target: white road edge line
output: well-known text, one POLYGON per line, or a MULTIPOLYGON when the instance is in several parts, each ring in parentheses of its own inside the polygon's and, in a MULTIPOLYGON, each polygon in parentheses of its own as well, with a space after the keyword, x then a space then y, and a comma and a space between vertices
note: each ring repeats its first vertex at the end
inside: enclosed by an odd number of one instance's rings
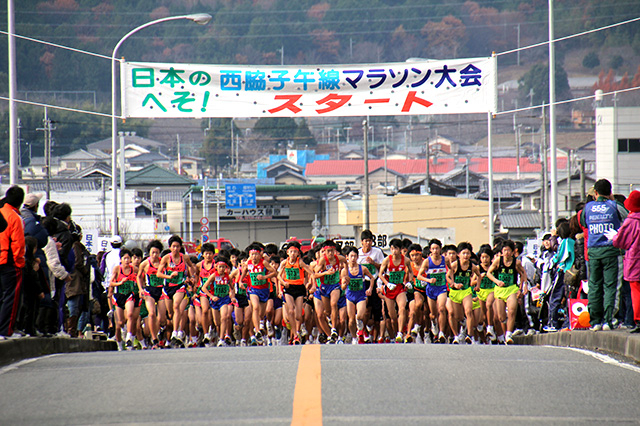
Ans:
POLYGON ((40 360, 52 357, 58 356, 60 354, 50 354, 44 356, 33 358, 26 359, 4 367, 4 368, 0 369, 0 375, 4 374, 11 371, 15 370, 24 365, 40 360))
POLYGON ((588 350, 579 348, 569 347, 547 346, 551 347, 570 350, 591 356, 596 359, 604 363, 618 366, 635 372, 640 374, 640 367, 621 362, 607 355, 602 354, 588 350))

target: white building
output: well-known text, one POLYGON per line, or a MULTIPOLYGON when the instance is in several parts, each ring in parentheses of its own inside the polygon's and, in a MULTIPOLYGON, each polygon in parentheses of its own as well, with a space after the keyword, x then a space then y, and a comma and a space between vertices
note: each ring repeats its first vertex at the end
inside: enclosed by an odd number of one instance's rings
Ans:
POLYGON ((607 178, 612 184, 614 193, 619 193, 626 195, 634 189, 640 187, 640 170, 635 168, 640 166, 640 107, 608 107, 596 109, 596 171, 597 179, 607 178))

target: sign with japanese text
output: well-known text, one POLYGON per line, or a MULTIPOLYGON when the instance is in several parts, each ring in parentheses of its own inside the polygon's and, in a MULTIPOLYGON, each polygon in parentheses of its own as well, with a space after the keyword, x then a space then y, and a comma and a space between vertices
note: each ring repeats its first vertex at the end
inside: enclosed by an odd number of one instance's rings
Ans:
POLYGON ((225 184, 225 207, 228 209, 256 209, 256 184, 225 184))
POLYGON ((290 212, 289 205, 261 205, 254 208, 238 209, 221 209, 220 214, 220 221, 229 220, 265 220, 269 219, 278 220, 285 220, 289 219, 290 212))
POLYGON ((176 64, 125 62, 121 68, 122 94, 122 116, 135 118, 268 117, 366 116, 478 113, 495 112, 497 108, 496 85, 497 67, 495 57, 394 63, 310 66, 255 66, 176 64))

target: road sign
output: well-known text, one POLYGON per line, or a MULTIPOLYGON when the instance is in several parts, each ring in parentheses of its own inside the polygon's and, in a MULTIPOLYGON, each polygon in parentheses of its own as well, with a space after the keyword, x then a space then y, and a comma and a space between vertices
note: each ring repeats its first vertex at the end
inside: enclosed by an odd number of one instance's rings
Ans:
POLYGON ((208 241, 209 238, 208 235, 204 234, 206 235, 202 235, 202 241, 203 243, 208 241))
POLYGON ((209 232, 209 227, 204 225, 200 227, 200 231, 204 234, 205 234, 209 232))
POLYGON ((200 220, 200 224, 203 226, 207 226, 209 223, 209 219, 206 217, 202 217, 200 220))
POLYGON ((167 224, 164 228, 164 229, 166 232, 170 231, 170 226, 168 225, 167 224))
POLYGON ((256 184, 225 184, 225 207, 228 209, 256 209, 256 184))

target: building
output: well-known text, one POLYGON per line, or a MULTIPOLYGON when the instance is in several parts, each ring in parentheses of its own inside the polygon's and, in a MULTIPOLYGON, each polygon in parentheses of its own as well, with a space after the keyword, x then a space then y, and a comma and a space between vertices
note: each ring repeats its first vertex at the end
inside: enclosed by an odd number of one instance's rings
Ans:
POLYGON ((640 107, 607 107, 596 109, 596 173, 597 179, 607 178, 613 185, 613 192, 626 195, 640 185, 640 174, 636 168, 640 162, 640 111, 640 107))

